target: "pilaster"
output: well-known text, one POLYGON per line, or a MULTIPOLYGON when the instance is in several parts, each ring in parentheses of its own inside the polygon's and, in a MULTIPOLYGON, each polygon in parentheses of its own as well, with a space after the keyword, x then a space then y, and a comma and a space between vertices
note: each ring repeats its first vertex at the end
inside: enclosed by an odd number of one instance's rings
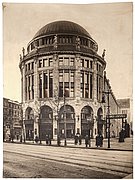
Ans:
POLYGON ((97 60, 95 57, 93 64, 93 98, 95 104, 97 101, 97 60))
POLYGON ((81 86, 80 88, 81 81, 80 68, 80 57, 81 59, 80 54, 76 54, 75 63, 76 70, 75 73, 75 81, 74 79, 75 85, 75 93, 76 103, 78 104, 80 101, 80 90, 81 86))

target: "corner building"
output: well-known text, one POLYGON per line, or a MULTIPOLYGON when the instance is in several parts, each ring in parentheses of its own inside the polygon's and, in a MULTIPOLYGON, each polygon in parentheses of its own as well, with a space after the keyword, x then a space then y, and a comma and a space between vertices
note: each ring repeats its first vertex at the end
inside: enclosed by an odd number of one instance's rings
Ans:
POLYGON ((106 127, 105 120, 103 116, 104 112, 103 104, 101 103, 102 97, 102 93, 104 89, 104 72, 106 65, 104 58, 104 53, 101 57, 97 54, 98 50, 98 44, 84 28, 75 23, 67 21, 56 21, 46 25, 37 32, 32 40, 28 44, 26 53, 23 47, 23 55, 20 55, 20 64, 19 66, 21 71, 22 93, 23 117, 23 126, 25 134, 25 138, 30 140, 38 136, 39 136, 41 140, 45 140, 46 135, 50 135, 52 139, 56 139, 59 134, 63 139, 65 136, 65 128, 66 130, 66 138, 73 138, 76 133, 80 133, 84 139, 85 135, 89 135, 93 138, 99 132, 105 136, 106 127))

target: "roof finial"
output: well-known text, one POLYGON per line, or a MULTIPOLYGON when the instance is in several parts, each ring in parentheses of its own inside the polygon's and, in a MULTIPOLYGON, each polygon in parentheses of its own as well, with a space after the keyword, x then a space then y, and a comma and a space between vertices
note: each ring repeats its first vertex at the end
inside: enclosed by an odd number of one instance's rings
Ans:
POLYGON ((80 50, 80 39, 77 35, 76 40, 76 46, 77 50, 80 50))
POLYGON ((103 51, 102 58, 106 57, 105 56, 105 50, 106 52, 105 48, 103 51))
POLYGON ((20 61, 22 61, 22 55, 20 53, 20 61))
POLYGON ((23 58, 25 55, 25 48, 23 46, 22 50, 23 54, 23 58))
POLYGON ((58 40, 57 33, 54 37, 54 41, 53 45, 54 43, 54 47, 56 50, 58 45, 56 44, 58 44, 58 40))

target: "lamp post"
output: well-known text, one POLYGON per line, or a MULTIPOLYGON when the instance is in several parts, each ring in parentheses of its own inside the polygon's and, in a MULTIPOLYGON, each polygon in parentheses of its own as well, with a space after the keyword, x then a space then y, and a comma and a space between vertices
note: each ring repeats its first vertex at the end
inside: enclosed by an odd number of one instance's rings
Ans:
POLYGON ((89 127, 89 147, 91 147, 91 125, 94 123, 93 118, 93 113, 90 115, 91 116, 87 118, 88 123, 89 127))
POLYGON ((66 95, 64 91, 64 135, 65 141, 64 142, 64 146, 67 146, 66 137, 67 136, 66 131, 66 112, 65 99, 66 95))
POLYGON ((57 146, 60 146, 60 141, 59 128, 59 115, 58 111, 56 117, 55 115, 55 119, 57 122, 57 146))
POLYGON ((107 92, 103 91, 102 102, 103 103, 105 103, 105 98, 104 94, 108 95, 107 96, 107 110, 106 123, 106 129, 108 141, 108 148, 110 148, 110 120, 109 116, 110 114, 110 110, 109 97, 110 91, 108 90, 107 92))

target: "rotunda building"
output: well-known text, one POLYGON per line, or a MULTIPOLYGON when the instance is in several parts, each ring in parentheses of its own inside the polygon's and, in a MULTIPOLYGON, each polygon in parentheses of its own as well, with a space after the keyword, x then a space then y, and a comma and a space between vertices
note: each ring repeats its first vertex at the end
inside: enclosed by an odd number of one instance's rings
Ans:
POLYGON ((101 103, 104 84, 104 72, 106 65, 104 58, 104 54, 101 56, 98 55, 98 44, 84 28, 74 22, 66 21, 57 21, 48 24, 41 28, 27 45, 27 53, 23 48, 23 55, 20 55, 20 64, 22 88, 23 125, 24 133, 26 140, 33 140, 37 135, 41 140, 45 140, 46 136, 56 139, 59 135, 62 138, 73 138, 77 134, 81 134, 82 138, 83 138, 87 135, 93 138, 98 133, 102 133, 104 136, 105 130, 105 125, 103 117, 104 110, 101 103))

